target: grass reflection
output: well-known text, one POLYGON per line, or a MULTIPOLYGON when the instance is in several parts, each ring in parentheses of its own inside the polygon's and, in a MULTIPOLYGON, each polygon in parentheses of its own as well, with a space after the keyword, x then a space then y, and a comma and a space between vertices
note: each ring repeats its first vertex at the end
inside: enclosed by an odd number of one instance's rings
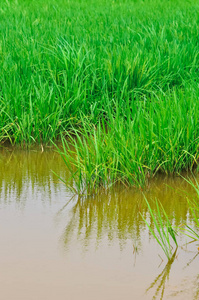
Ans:
POLYGON ((136 249, 139 249, 140 245, 140 238, 144 223, 140 217, 139 211, 142 209, 142 199, 135 201, 129 201, 128 195, 123 194, 115 191, 111 193, 102 193, 95 197, 87 197, 86 199, 78 198, 75 203, 71 211, 71 217, 65 229, 63 236, 64 244, 67 246, 75 233, 77 238, 77 239, 82 241, 85 247, 89 245, 89 240, 95 237, 97 246, 101 239, 106 236, 110 243, 112 241, 116 238, 119 239, 121 248, 125 245, 127 239, 136 240, 136 249))
POLYGON ((170 260, 169 259, 166 265, 162 271, 155 279, 146 291, 147 293, 150 289, 155 288, 155 293, 152 299, 154 299, 152 300, 158 299, 162 300, 164 295, 165 290, 166 282, 169 281, 169 277, 171 269, 172 266, 175 260, 177 252, 177 249, 176 249, 172 256, 170 260))
MULTIPOLYGON (((111 191, 101 191, 96 195, 73 198, 70 210, 70 217, 67 216, 67 224, 63 233, 62 240, 67 248, 73 238, 78 239, 86 247, 88 247, 90 240, 95 240, 97 246, 102 239, 103 238, 107 238, 110 243, 117 239, 120 241, 120 246, 124 247, 128 240, 132 241, 132 245, 133 249, 139 250, 141 247, 141 239, 145 236, 147 236, 149 240, 153 237, 146 224, 143 220, 142 216, 146 219, 151 228, 155 229, 153 219, 150 214, 142 191, 136 190, 126 190, 125 188, 117 187, 111 191)), ((179 225, 189 218, 187 203, 185 198, 178 194, 174 190, 170 189, 165 192, 167 188, 165 184, 154 185, 149 191, 145 191, 145 194, 150 203, 151 208, 154 209, 156 204, 153 200, 155 195, 159 199, 160 199, 167 215, 172 216, 170 220, 172 225, 179 225)), ((60 214, 64 214, 64 208, 58 213, 60 214)))
POLYGON ((42 152, 38 150, 32 150, 26 151, 14 149, 7 149, 3 148, 0 153, 0 198, 4 203, 8 202, 17 201, 17 202, 26 201, 29 197, 30 193, 34 196, 39 191, 45 194, 45 199, 51 199, 52 190, 56 192, 60 187, 60 183, 56 176, 52 173, 52 169, 54 170, 63 177, 67 177, 67 171, 63 166, 62 161, 55 151, 48 151, 42 152))

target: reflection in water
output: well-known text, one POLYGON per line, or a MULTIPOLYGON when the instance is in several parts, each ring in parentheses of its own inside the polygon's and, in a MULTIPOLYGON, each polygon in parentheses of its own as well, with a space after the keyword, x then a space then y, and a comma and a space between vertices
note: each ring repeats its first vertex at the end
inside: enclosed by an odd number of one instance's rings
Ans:
POLYGON ((123 247, 128 239, 132 240, 137 253, 141 246, 140 239, 141 231, 144 231, 145 224, 140 216, 140 210, 146 210, 146 206, 143 208, 143 200, 141 196, 136 199, 129 200, 128 195, 113 192, 111 193, 102 193, 95 197, 89 197, 85 199, 79 198, 75 200, 71 212, 71 218, 65 229, 63 236, 63 240, 66 246, 69 244, 75 233, 77 240, 81 240, 85 249, 89 245, 89 241, 95 239, 96 247, 105 236, 110 244, 113 240, 119 240, 121 249, 123 247))
POLYGON ((56 152, 52 151, 46 151, 44 152, 31 150, 27 151, 8 149, 1 149, 0 154, 0 192, 1 200, 3 199, 5 203, 11 201, 14 199, 18 202, 26 202, 29 197, 30 193, 36 196, 36 192, 41 191, 45 196, 46 200, 51 200, 51 191, 53 190, 56 192, 60 187, 60 183, 56 176, 53 174, 52 169, 64 178, 68 177, 68 173, 66 169, 63 165, 62 159, 60 157, 56 152))
MULTIPOLYGON (((89 240, 95 236, 97 245, 101 238, 106 236, 110 242, 115 239, 120 240, 120 246, 123 247, 127 239, 132 239, 134 249, 140 250, 141 245, 141 236, 146 230, 146 226, 140 214, 141 213, 152 227, 153 223, 144 200, 143 194, 145 195, 153 209, 155 205, 152 200, 156 198, 160 200, 167 214, 176 225, 188 222, 190 216, 185 195, 180 190, 185 190, 191 196, 194 192, 187 182, 178 177, 167 177, 159 176, 149 183, 149 186, 142 192, 135 189, 127 189, 118 186, 114 190, 105 192, 104 190, 97 195, 89 196, 86 198, 73 197, 70 202, 70 214, 71 218, 66 227, 63 237, 65 245, 69 244, 73 234, 87 245, 89 244, 89 240)), ((53 151, 25 151, 9 149, 1 149, 0 156, 0 197, 5 203, 14 200, 25 204, 30 194, 35 196, 39 190, 43 194, 45 201, 51 201, 51 196, 52 190, 56 192, 60 189, 60 185, 64 186, 53 173, 52 170, 59 176, 65 180, 69 180, 69 174, 59 154, 53 151)), ((64 213, 66 209, 68 213, 67 201, 62 210, 60 210, 59 215, 64 213)))
POLYGON ((199 298, 199 273, 197 277, 196 276, 195 284, 196 290, 194 295, 193 300, 198 300, 199 298))
POLYGON ((156 290, 154 295, 153 298, 154 299, 158 299, 162 300, 164 295, 165 289, 166 281, 169 281, 169 277, 172 265, 176 257, 177 249, 176 249, 171 258, 167 263, 163 270, 155 279, 146 291, 147 292, 151 289, 155 287, 156 285, 156 290))
MULTIPOLYGON (((193 255, 195 256, 191 257, 191 258, 186 264, 183 269, 185 269, 191 265, 195 260, 198 256, 199 254, 199 248, 197 244, 196 247, 197 251, 196 254, 193 255)), ((186 252, 195 253, 195 251, 194 252, 192 251, 188 251, 187 249, 187 245, 194 243, 195 245, 196 241, 194 240, 192 240, 192 241, 186 244, 186 248, 182 246, 181 248, 186 252)))
MULTIPOLYGON (((78 244, 83 253, 88 253, 88 264, 94 264, 99 261, 100 267, 97 264, 95 274, 100 273, 100 268, 105 260, 105 265, 110 264, 112 282, 117 285, 113 287, 116 289, 121 280, 125 278, 123 285, 129 280, 129 296, 125 299, 140 299, 137 295, 133 296, 133 290, 141 286, 143 292, 143 275, 148 283, 147 295, 153 291, 153 299, 164 299, 166 291, 166 284, 173 275, 171 267, 176 271, 176 266, 179 262, 182 268, 187 260, 185 271, 192 273, 198 260, 198 252, 193 254, 182 250, 184 254, 176 260, 176 251, 159 275, 150 274, 150 268, 158 265, 157 260, 160 249, 156 250, 156 245, 140 214, 140 212, 153 228, 153 223, 145 202, 143 194, 148 200, 153 210, 155 206, 154 199, 158 199, 162 204, 172 223, 177 226, 191 221, 190 215, 186 199, 187 194, 194 195, 193 189, 181 177, 166 177, 160 176, 151 181, 144 191, 133 189, 127 189, 119 186, 110 191, 102 191, 98 194, 84 198, 72 196, 54 174, 52 170, 65 180, 70 177, 61 158, 55 151, 22 151, 7 149, 1 149, 0 154, 0 206, 1 218, 6 217, 4 212, 12 203, 19 203, 23 208, 29 206, 27 219, 20 216, 20 222, 14 212, 12 216, 18 224, 14 224, 12 229, 19 225, 20 234, 24 229, 24 240, 20 243, 16 242, 15 247, 19 247, 18 253, 23 253, 23 246, 30 235, 29 231, 42 228, 45 224, 43 220, 43 215, 39 217, 38 207, 31 206, 30 202, 38 198, 47 206, 51 206, 51 202, 61 202, 53 212, 53 222, 49 226, 49 232, 45 229, 40 242, 47 243, 46 231, 49 235, 49 241, 53 230, 61 224, 61 229, 55 243, 61 237, 61 246, 64 246, 65 254, 71 253, 66 270, 70 264, 70 271, 74 273, 74 285, 82 259, 76 249, 78 244), (109 254, 106 261, 106 253, 99 255, 91 249, 101 249, 105 246, 109 254), (34 208, 33 225, 28 224, 34 208), (123 277, 119 277, 121 269, 124 264, 123 277), (121 264, 118 257, 124 253, 121 264), (20 225, 21 218, 24 220, 24 226, 20 225), (138 278, 137 274, 141 274, 139 281, 138 278), (114 277, 117 272, 118 279, 114 277), (65 192, 58 193, 61 189, 65 192), (181 190, 186 190, 186 195, 181 190), (74 271, 74 264, 77 272, 74 271), (26 233, 27 226, 28 236, 26 233)), ((3 244, 6 250, 0 256, 4 260, 9 249, 5 232, 3 244)), ((196 289, 194 299, 198 299, 199 295, 198 276, 195 285, 196 289)), ((105 266, 100 278, 106 277, 107 267, 105 266)), ((32 244, 29 239, 31 249, 35 249, 34 238, 32 244)), ((172 291, 177 299, 187 299, 176 294, 172 291)), ((95 292, 90 299, 103 299, 97 297, 95 292)), ((48 261, 52 262, 54 258, 54 251, 48 261)), ((62 264, 62 260, 57 271, 59 275, 62 264)), ((48 218, 52 221, 48 215, 45 222, 50 222, 48 218)), ((60 262, 58 258, 53 268, 60 262)), ((66 279, 71 280, 71 272, 66 279)), ((37 231, 35 231, 35 239, 37 242, 37 231)), ((7 277, 10 281, 11 270, 7 277)), ((67 275, 63 269, 63 278, 67 275)), ((47 249, 51 249, 51 243, 47 249)), ((93 276, 88 277, 90 281, 93 276)))
MULTIPOLYGON (((154 280, 146 290, 146 294, 147 293, 151 290, 155 290, 153 295, 152 298, 153 300, 157 299, 160 300, 164 299, 164 296, 166 288, 166 283, 168 284, 169 282, 171 270, 177 257, 177 249, 176 249, 172 256, 172 257, 167 263, 164 268, 161 272, 154 280)), ((183 293, 185 293, 186 295, 187 290, 185 289, 190 289, 190 283, 185 281, 183 289, 178 290, 180 291, 172 292, 170 296, 175 299, 177 298, 177 300, 180 295, 180 299, 184 299, 183 297, 183 293)), ((199 298, 199 274, 198 274, 192 283, 193 287, 193 295, 192 299, 194 300, 198 300, 199 298)), ((185 268, 182 269, 184 269, 190 266, 191 262, 192 264, 196 258, 199 254, 199 252, 197 252, 186 264, 185 268)), ((189 280, 193 280, 190 277, 189 280)), ((166 300, 168 296, 169 295, 167 295, 166 300)))
MULTIPOLYGON (((163 205, 165 210, 175 225, 179 225, 188 221, 190 216, 185 195, 180 191, 185 189, 187 194, 193 194, 193 190, 188 183, 183 180, 179 177, 167 177, 159 176, 149 183, 149 186, 142 192, 135 189, 128 189, 118 187, 111 191, 103 191, 97 195, 81 198, 73 197, 70 203, 70 214, 71 218, 67 225, 63 236, 63 240, 66 245, 70 244, 70 240, 74 233, 85 245, 89 245, 89 240, 95 236, 97 245, 101 238, 106 236, 110 242, 117 238, 120 242, 120 246, 123 247, 127 239, 133 240, 133 247, 138 251, 141 247, 141 234, 146 232, 146 226, 140 214, 140 212, 152 227, 154 225, 145 203, 143 192, 150 203, 152 210, 155 206, 153 199, 158 198, 163 205)), ((43 193, 45 201, 51 201, 51 196, 52 190, 56 192, 60 189, 60 182, 57 177, 53 174, 52 170, 62 178, 68 180, 69 174, 59 154, 53 151, 25 151, 9 149, 2 149, 0 153, 0 197, 5 203, 14 200, 25 204, 30 194, 36 196, 38 190, 43 193)), ((58 215, 63 214, 66 209, 68 212, 68 205, 65 205, 58 215)))
MULTIPOLYGON (((151 216, 148 211, 146 203, 144 199, 144 193, 150 202, 152 210, 156 208, 154 198, 160 199, 173 225, 177 226, 183 223, 190 222, 189 218, 190 216, 187 204, 186 198, 181 194, 176 193, 176 191, 167 187, 164 180, 163 180, 153 185, 153 189, 143 193, 137 190, 125 190, 120 188, 105 192, 103 191, 97 195, 84 198, 79 197, 72 200, 73 204, 70 215, 70 221, 68 222, 63 235, 63 240, 66 246, 70 244, 70 241, 75 234, 77 239, 82 241, 86 247, 89 245, 89 240, 95 238, 97 246, 101 239, 106 236, 109 241, 119 240, 121 248, 125 245, 126 242, 129 238, 133 243, 133 248, 139 251, 141 248, 141 240, 143 235, 147 235, 151 240, 151 235, 141 215, 145 218, 152 228, 154 229, 154 224, 151 216)), ((170 183, 174 184, 179 181, 177 178, 170 183)), ((178 189, 181 185, 175 184, 178 189)), ((183 180, 180 180, 179 183, 181 184, 183 180)))

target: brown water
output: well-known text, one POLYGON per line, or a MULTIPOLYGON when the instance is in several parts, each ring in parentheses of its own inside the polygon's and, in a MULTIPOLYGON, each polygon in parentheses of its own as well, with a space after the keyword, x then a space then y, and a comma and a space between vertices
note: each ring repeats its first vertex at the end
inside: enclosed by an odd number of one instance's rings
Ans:
MULTIPOLYGON (((141 191, 130 190, 118 188, 108 193, 102 193, 97 197, 88 198, 83 200, 73 196, 51 171, 52 169, 60 176, 66 179, 69 175, 59 155, 51 151, 46 151, 42 153, 38 151, 14 151, 6 149, 0 151, 0 300, 66 300, 88 300, 153 299, 199 299, 199 255, 197 243, 185 244, 190 240, 182 236, 178 237, 179 247, 173 255, 173 259, 168 263, 163 251, 154 240, 141 217, 140 212, 150 223, 151 220, 141 191)), ((153 199, 157 198, 162 202, 173 223, 177 225, 187 222, 191 223, 184 190, 192 197, 194 193, 191 187, 179 177, 171 178, 158 177, 150 183, 144 193, 153 207, 153 199)))

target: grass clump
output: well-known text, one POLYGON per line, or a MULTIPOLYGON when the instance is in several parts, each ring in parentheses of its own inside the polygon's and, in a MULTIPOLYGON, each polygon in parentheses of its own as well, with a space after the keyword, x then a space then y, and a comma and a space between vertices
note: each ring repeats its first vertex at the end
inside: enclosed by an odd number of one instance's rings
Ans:
POLYGON ((198 2, 156 0, 138 1, 129 0, 121 1, 84 1, 50 0, 44 1, 16 0, 2 0, 0 6, 0 17, 2 21, 0 32, 0 140, 10 139, 13 143, 46 143, 59 137, 67 130, 71 129, 71 124, 77 129, 80 124, 81 114, 87 116, 93 124, 97 124, 102 117, 107 121, 108 117, 107 112, 109 107, 114 108, 115 100, 122 109, 128 99, 133 102, 135 98, 151 100, 152 97, 161 91, 163 95, 174 87, 183 92, 186 85, 190 86, 190 97, 198 99, 195 94, 198 89, 197 85, 199 64, 198 55, 199 42, 198 38, 199 30, 198 21, 199 15, 198 2))
POLYGON ((118 181, 126 185, 144 185, 148 176, 152 176, 159 170, 169 173, 191 168, 198 162, 199 112, 198 98, 199 42, 198 38, 199 30, 198 21, 199 17, 198 2, 157 0, 137 1, 130 0, 118 1, 95 0, 89 1, 44 0, 37 1, 23 0, 2 0, 0 6, 0 16, 2 23, 0 32, 0 141, 10 140, 11 143, 26 145, 34 143, 47 143, 51 140, 55 141, 64 135, 69 137, 65 144, 64 156, 79 190, 84 190, 86 185, 90 191, 100 186, 108 187, 118 181))
POLYGON ((127 101, 122 108, 116 101, 114 107, 107 110, 108 121, 101 120, 96 124, 91 123, 83 116, 81 121, 82 125, 81 129, 77 130, 73 127, 73 133, 68 140, 63 140, 64 150, 63 155, 78 187, 78 191, 82 191, 87 187, 91 192, 101 186, 106 188, 118 182, 129 185, 143 186, 146 182, 148 177, 152 177, 158 172, 170 173, 179 172, 185 169, 192 169, 197 162, 198 158, 198 145, 199 129, 197 124, 198 106, 194 98, 190 97, 188 91, 182 94, 174 90, 163 96, 162 95, 151 98, 151 101, 135 99, 134 101, 127 101))

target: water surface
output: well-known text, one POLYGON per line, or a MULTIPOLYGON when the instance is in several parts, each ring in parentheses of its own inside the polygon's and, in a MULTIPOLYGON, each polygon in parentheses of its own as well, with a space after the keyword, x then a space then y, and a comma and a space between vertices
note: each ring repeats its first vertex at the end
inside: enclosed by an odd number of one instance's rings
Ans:
POLYGON ((142 218, 141 214, 152 224, 151 219, 144 200, 143 193, 153 206, 155 197, 161 201, 173 224, 178 225, 192 222, 186 199, 188 193, 190 198, 195 196, 191 187, 179 176, 167 178, 160 176, 151 181, 147 188, 143 191, 133 189, 117 188, 110 192, 101 191, 99 195, 82 199, 75 196, 59 181, 52 171, 53 169, 61 178, 68 179, 69 175, 59 155, 51 150, 44 151, 36 150, 25 151, 14 149, 0 149, 0 267, 1 271, 0 280, 1 299, 10 300, 32 300, 93 299, 97 300, 106 299, 137 299, 199 299, 199 255, 197 242, 188 244, 189 239, 179 235, 179 249, 173 251, 173 259, 168 263, 166 257, 149 232, 142 218))

